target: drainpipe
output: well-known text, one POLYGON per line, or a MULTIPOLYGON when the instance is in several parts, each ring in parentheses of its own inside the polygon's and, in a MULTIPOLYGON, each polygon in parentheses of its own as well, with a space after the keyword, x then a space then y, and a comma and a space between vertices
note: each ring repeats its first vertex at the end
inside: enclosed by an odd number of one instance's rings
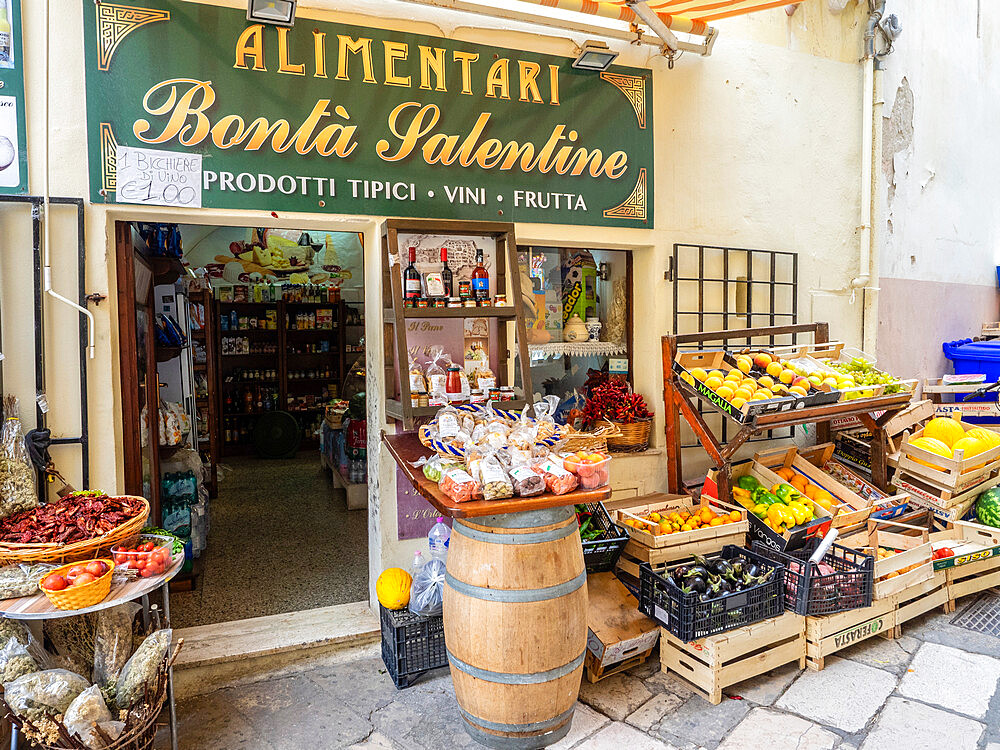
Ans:
MULTIPOLYGON (((57 301, 76 309, 88 318, 88 358, 93 359, 95 355, 94 317, 89 310, 56 292, 52 286, 52 273, 50 251, 50 196, 49 173, 50 139, 49 116, 49 82, 50 78, 49 41, 50 37, 49 20, 49 0, 45 0, 44 10, 45 60, 45 83, 43 104, 45 136, 44 150, 45 154, 45 166, 43 174, 43 215, 42 220, 44 233, 42 271, 43 292, 57 301)), ((81 367, 86 366, 81 362, 81 367)))
POLYGON ((875 160, 874 140, 881 140, 880 128, 882 122, 874 120, 875 68, 875 42, 876 30, 884 12, 885 0, 876 0, 872 5, 864 36, 861 147, 861 212, 859 266, 859 275, 850 281, 851 301, 855 301, 857 290, 862 290, 863 310, 862 338, 865 351, 871 352, 875 342, 877 309, 865 293, 871 291, 877 301, 877 289, 871 287, 874 257, 872 252, 874 233, 875 196, 873 189, 873 164, 875 160))

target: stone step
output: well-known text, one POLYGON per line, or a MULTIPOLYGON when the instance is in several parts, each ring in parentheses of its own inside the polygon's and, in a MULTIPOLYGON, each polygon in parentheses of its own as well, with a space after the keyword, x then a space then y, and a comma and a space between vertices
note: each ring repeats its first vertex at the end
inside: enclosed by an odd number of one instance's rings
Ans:
POLYGON ((313 664, 318 660, 346 656, 345 651, 366 647, 380 640, 379 620, 366 601, 176 630, 174 639, 183 638, 184 643, 174 669, 175 692, 178 699, 208 693, 225 687, 257 681, 313 664))

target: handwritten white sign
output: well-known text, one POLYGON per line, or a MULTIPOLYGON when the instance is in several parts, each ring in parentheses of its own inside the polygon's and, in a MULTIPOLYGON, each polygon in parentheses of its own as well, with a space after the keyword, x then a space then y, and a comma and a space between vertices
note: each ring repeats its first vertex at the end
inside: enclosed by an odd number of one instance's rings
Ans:
POLYGON ((202 204, 202 156, 198 154, 177 153, 159 150, 119 146, 116 150, 117 191, 116 202, 200 208, 202 204))

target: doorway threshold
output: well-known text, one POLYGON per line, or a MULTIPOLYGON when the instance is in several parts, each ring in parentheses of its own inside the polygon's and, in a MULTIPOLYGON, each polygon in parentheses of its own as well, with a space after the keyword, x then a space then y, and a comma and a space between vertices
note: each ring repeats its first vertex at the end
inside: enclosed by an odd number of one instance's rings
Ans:
POLYGON ((181 629, 174 631, 174 639, 185 639, 175 667, 175 691, 178 698, 202 694, 233 685, 259 681, 336 653, 375 643, 380 640, 380 627, 378 618, 365 601, 181 629))

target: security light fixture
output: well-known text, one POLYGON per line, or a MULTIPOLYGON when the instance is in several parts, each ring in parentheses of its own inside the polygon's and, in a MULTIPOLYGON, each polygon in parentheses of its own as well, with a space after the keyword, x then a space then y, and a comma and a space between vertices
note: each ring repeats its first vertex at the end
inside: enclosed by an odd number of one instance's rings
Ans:
POLYGON ((619 52, 610 50, 607 44, 597 41, 587 41, 572 64, 574 68, 599 72, 607 70, 617 57, 619 52))
POLYGON ((281 26, 291 27, 294 23, 296 0, 248 0, 247 20, 281 26))

